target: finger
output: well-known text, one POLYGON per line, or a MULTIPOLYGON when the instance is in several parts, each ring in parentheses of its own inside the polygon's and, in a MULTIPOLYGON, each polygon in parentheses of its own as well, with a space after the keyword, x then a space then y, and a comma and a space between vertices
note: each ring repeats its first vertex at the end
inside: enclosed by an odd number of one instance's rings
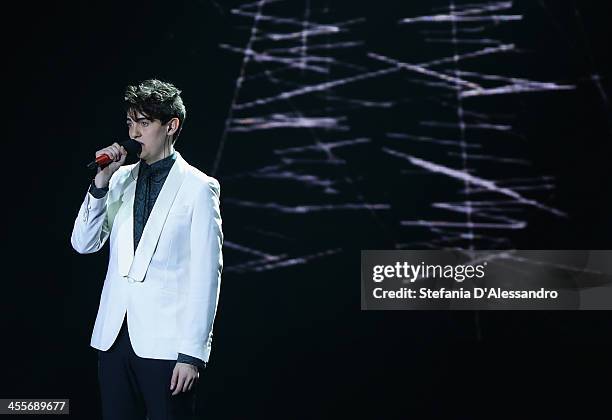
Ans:
POLYGON ((117 146, 113 145, 112 151, 113 150, 114 159, 115 161, 119 161, 121 157, 122 154, 121 153, 119 146, 117 146))
POLYGON ((177 382, 178 376, 178 370, 175 365, 175 368, 174 368, 171 380, 170 387, 171 390, 174 390, 177 382))
POLYGON ((106 154, 110 156, 108 152, 108 148, 104 148, 99 150, 96 152, 96 157, 106 154))
POLYGON ((183 391, 182 390, 185 381, 185 377, 183 375, 179 374, 179 375, 175 391, 174 392, 172 395, 176 395, 183 391))
POLYGON ((195 381, 196 380, 192 380, 192 382, 191 380, 187 389, 187 391, 191 391, 194 385, 195 381))
POLYGON ((108 147, 102 150, 102 154, 106 154, 110 159, 114 161, 115 159, 115 155, 113 150, 112 147, 108 147))
POLYGON ((112 159, 112 154, 106 150, 102 150, 97 156, 97 157, 105 155, 109 157, 112 161, 113 157, 112 159))
POLYGON ((104 149, 103 150, 105 154, 106 154, 114 161, 118 160, 120 153, 118 147, 117 148, 114 144, 110 146, 109 146, 104 149))
POLYGON ((188 380, 186 380, 183 386, 182 392, 187 392, 190 387, 192 380, 190 379, 188 380))
POLYGON ((179 392, 185 392, 189 380, 187 375, 185 374, 184 373, 182 384, 181 382, 181 387, 179 388, 179 392))

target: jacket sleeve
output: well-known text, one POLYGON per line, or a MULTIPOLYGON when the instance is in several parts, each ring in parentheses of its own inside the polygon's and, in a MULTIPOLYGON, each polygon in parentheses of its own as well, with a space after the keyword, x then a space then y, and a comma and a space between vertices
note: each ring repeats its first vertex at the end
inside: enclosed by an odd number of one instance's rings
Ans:
POLYGON ((220 189, 219 184, 214 178, 209 178, 208 183, 200 191, 196 199, 192 216, 190 236, 190 245, 191 251, 189 265, 189 278, 182 293, 185 304, 184 311, 179 318, 180 332, 180 338, 178 352, 208 362, 211 349, 213 324, 216 313, 220 289, 221 275, 223 263, 222 252, 223 237, 220 210, 220 189))
MULTIPOLYGON (((110 234, 110 229, 106 214, 107 202, 109 194, 107 193, 100 198, 95 198, 100 194, 93 195, 92 192, 97 193, 90 186, 81 205, 75 221, 71 237, 71 243, 73 248, 78 252, 82 254, 97 252, 104 245, 110 234)), ((111 178, 109 186, 111 190, 119 170, 111 178)))

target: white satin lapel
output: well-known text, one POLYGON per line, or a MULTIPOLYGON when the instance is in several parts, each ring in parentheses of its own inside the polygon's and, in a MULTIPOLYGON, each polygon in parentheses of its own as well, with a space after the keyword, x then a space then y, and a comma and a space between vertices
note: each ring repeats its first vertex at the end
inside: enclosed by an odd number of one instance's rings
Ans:
MULTIPOLYGON (((169 211, 172 205, 185 176, 185 167, 186 163, 178 152, 174 151, 177 155, 176 160, 169 173, 164 183, 145 226, 131 265, 128 275, 130 279, 141 282, 143 281, 147 270, 155 250, 169 211)), ((133 243, 133 233, 132 235, 132 245, 133 243)))
POLYGON ((136 184, 136 180, 139 170, 139 161, 128 175, 128 185, 123 194, 122 200, 126 205, 122 205, 115 219, 115 225, 118 229, 117 238, 118 264, 119 274, 124 277, 127 277, 134 258, 133 215, 133 208, 136 184))

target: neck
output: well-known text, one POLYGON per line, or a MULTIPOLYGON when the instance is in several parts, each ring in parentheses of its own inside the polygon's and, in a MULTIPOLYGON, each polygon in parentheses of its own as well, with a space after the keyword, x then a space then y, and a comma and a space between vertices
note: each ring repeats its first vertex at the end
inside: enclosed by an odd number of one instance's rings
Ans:
POLYGON ((145 162, 149 165, 150 165, 167 157, 171 155, 175 152, 174 148, 171 144, 170 147, 166 149, 157 155, 153 157, 151 157, 145 160, 145 162))

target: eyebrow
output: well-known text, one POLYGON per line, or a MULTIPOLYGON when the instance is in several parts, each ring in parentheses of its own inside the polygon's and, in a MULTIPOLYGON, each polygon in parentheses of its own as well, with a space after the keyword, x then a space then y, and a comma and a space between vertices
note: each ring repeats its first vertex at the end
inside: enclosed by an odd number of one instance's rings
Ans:
POLYGON ((126 120, 131 120, 135 122, 138 122, 143 120, 152 121, 149 118, 145 117, 141 117, 134 119, 130 118, 132 117, 127 117, 126 120))

